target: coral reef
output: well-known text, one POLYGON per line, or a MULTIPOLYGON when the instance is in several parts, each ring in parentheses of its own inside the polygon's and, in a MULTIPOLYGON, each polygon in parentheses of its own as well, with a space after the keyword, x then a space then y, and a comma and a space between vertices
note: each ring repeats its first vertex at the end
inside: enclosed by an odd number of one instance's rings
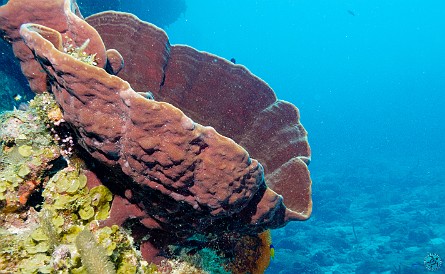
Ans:
POLYGON ((95 239, 93 234, 88 230, 82 230, 77 236, 75 242, 77 249, 81 255, 82 263, 86 269, 88 273, 94 273, 115 274, 116 272, 113 266, 109 260, 105 248, 97 243, 95 239))
MULTIPOLYGON (((32 108, 28 111, 23 111, 17 110, 5 113, 1 116, 0 121, 4 126, 0 129, 0 139, 1 143, 0 160, 1 177, 0 178, 0 214, 4 212, 14 212, 20 210, 26 205, 31 194, 39 189, 43 180, 46 175, 45 171, 49 172, 52 166, 57 163, 57 159, 61 156, 61 151, 51 135, 47 131, 46 124, 39 115, 39 110, 32 108)), ((51 106, 45 104, 45 99, 41 99, 41 103, 44 103, 44 107, 50 109, 51 106)))
POLYGON ((308 219, 312 211, 311 184, 308 168, 310 153, 306 132, 299 121, 299 112, 292 104, 278 100, 270 87, 243 67, 235 65, 220 58, 185 46, 170 46, 165 33, 133 16, 119 13, 108 13, 91 18, 108 42, 110 32, 104 31, 111 22, 127 25, 122 33, 141 25, 144 39, 152 40, 152 52, 136 47, 136 53, 153 59, 137 69, 148 73, 135 73, 129 81, 136 86, 154 85, 157 89, 134 91, 129 83, 113 75, 120 71, 125 79, 133 67, 123 68, 123 59, 134 60, 134 55, 106 49, 99 32, 80 17, 76 3, 69 0, 40 0, 29 3, 22 0, 12 0, 0 8, 0 27, 5 39, 10 42, 33 91, 40 94, 30 105, 30 109, 11 117, 7 125, 20 124, 22 114, 29 118, 25 123, 39 132, 32 142, 18 142, 23 134, 19 126, 6 128, 4 152, 9 162, 4 165, 3 220, 9 253, 2 253, 2 262, 15 257, 7 271, 40 272, 60 271, 76 273, 102 271, 113 273, 172 272, 176 269, 188 273, 200 273, 210 266, 206 262, 211 258, 221 273, 262 273, 270 262, 270 238, 267 229, 281 227, 291 221, 308 219), (182 110, 205 125, 214 126, 228 137, 222 135, 213 128, 194 122, 182 110), (185 257, 174 253, 184 247, 190 248, 185 257), (54 147, 53 158, 39 151, 54 147), (264 167, 247 152, 246 148, 264 163, 264 167), (193 101, 206 102, 196 108, 193 101), (48 143, 36 143, 43 136, 48 143), (147 260, 158 265, 150 265, 142 259, 141 255, 147 260), (215 96, 209 96, 210 91, 217 91, 215 96), (156 99, 146 96, 150 91, 156 99), (12 214, 20 217, 13 222, 12 214))
POLYGON ((108 268, 100 273, 209 273, 244 273, 247 268, 253 273, 262 273, 256 269, 264 269, 268 261, 268 253, 260 252, 260 249, 267 251, 270 243, 269 237, 259 236, 234 236, 225 240, 215 237, 211 245, 206 238, 207 246, 194 254, 190 253, 174 254, 182 246, 169 246, 169 260, 163 260, 158 266, 152 265, 143 260, 133 240, 126 231, 116 225, 110 226, 100 225, 99 221, 107 219, 113 195, 108 188, 101 184, 76 154, 77 150, 73 144, 73 153, 66 156, 61 152, 67 149, 59 135, 66 129, 56 103, 50 94, 43 93, 31 101, 27 110, 17 110, 3 114, 0 118, 1 124, 2 163, 0 173, 3 183, 0 212, 0 271, 5 272, 36 273, 97 273, 95 269, 108 268), (20 199, 19 190, 26 186, 30 177, 39 182, 33 189, 27 189, 26 199, 20 199), (231 256, 216 254, 228 250, 235 250, 231 256), (21 171, 23 166, 30 166, 29 170, 21 171), (221 248, 229 244, 230 248, 221 248), (243 265, 243 271, 238 269, 243 265))
POLYGON ((82 273, 84 266, 80 259, 82 253, 77 250, 74 244, 79 233, 90 229, 119 273, 136 273, 148 271, 148 264, 141 259, 134 247, 131 238, 117 226, 107 227, 99 227, 96 221, 108 218, 112 196, 111 192, 103 185, 88 187, 88 180, 81 160, 73 156, 67 163, 61 153, 67 149, 58 137, 63 128, 63 124, 55 114, 58 108, 51 95, 43 94, 38 96, 31 102, 28 111, 18 110, 5 113, 0 117, 2 131, 0 133, 2 148, 0 172, 1 180, 0 211, 1 234, 0 247, 0 271, 5 272, 38 273, 49 273, 55 271, 82 273))
POLYGON ((443 198, 445 194, 443 164, 432 159, 417 167, 414 173, 411 166, 419 160, 414 154, 409 157, 403 156, 403 159, 375 156, 368 159, 346 164, 340 163, 331 168, 320 169, 313 178, 317 183, 314 200, 319 201, 313 216, 308 222, 290 224, 281 230, 272 230, 276 255, 268 270, 269 273, 427 273, 424 264, 424 258, 429 253, 435 253, 444 258, 445 250, 445 220, 443 198), (333 219, 332 212, 336 213, 337 217, 333 219))
MULTIPOLYGON (((64 119, 71 125, 80 141, 79 143, 99 164, 126 183, 109 186, 117 188, 116 193, 137 205, 143 212, 140 222, 147 228, 147 233, 163 235, 162 240, 170 244, 186 239, 196 233, 213 233, 220 234, 227 230, 243 233, 258 233, 265 229, 279 227, 291 220, 303 220, 307 218, 306 212, 297 212, 283 206, 282 198, 265 185, 262 166, 255 160, 250 158, 246 151, 231 140, 220 135, 214 129, 194 123, 179 110, 168 104, 146 99, 131 90, 127 83, 116 77, 111 77, 102 69, 88 65, 68 56, 43 40, 39 33, 42 27, 31 25, 23 25, 21 31, 26 43, 45 64, 51 64, 51 68, 44 66, 51 76, 54 94, 64 113, 64 119), (79 79, 93 79, 93 81, 79 81, 79 79)), ((143 253, 146 258, 152 260, 154 250, 162 250, 166 243, 155 242, 161 238, 152 236, 149 240, 151 245, 143 247, 152 253, 143 253)), ((305 203, 307 193, 302 193, 300 203, 305 203)), ((118 211, 126 210, 121 207, 113 207, 118 211)), ((116 220, 115 224, 122 225, 122 220, 116 220)), ((300 176, 304 182, 309 177, 300 176)), ((51 32, 45 28, 45 33, 51 32)))
POLYGON ((173 254, 181 260, 207 270, 211 273, 229 273, 240 274, 245 273, 258 274, 263 273, 268 267, 271 260, 271 240, 270 229, 257 235, 242 235, 235 233, 229 233, 221 237, 216 235, 212 238, 204 235, 195 235, 186 242, 181 243, 181 245, 169 247, 169 252, 173 254))

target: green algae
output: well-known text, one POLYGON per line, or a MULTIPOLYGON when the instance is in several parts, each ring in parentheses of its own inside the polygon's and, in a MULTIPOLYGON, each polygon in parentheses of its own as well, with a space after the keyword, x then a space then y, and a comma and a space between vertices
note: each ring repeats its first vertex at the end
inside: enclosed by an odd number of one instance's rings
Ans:
POLYGON ((40 239, 48 241, 49 246, 49 250, 52 251, 56 248, 56 246, 60 245, 60 238, 59 233, 64 222, 62 217, 53 215, 52 211, 45 209, 43 209, 40 214, 40 228, 35 231, 41 230, 42 235, 40 235, 40 239))
MULTIPOLYGON (((58 259, 57 264, 58 270, 65 270, 71 273, 86 273, 87 268, 84 264, 86 259, 79 260, 81 252, 75 248, 80 234, 92 226, 99 220, 108 218, 110 206, 113 196, 109 189, 102 185, 97 186, 90 189, 87 186, 87 178, 79 165, 71 165, 56 173, 47 183, 42 195, 45 200, 40 213, 40 225, 27 239, 25 247, 27 254, 43 254, 50 255, 57 252, 62 245, 73 251, 64 260, 58 259)), ((97 239, 100 248, 104 249, 104 256, 109 257, 112 265, 117 269, 134 269, 134 272, 117 272, 121 273, 143 273, 147 266, 133 247, 133 242, 125 232, 114 225, 114 227, 96 228, 92 233, 97 239), (132 264, 137 261, 136 265, 130 266, 125 261, 131 257, 132 264)))
MULTIPOLYGON (((79 242, 82 242, 83 233, 90 233, 89 239, 94 238, 95 243, 87 249, 94 251, 102 250, 102 262, 106 261, 116 272, 100 272, 104 273, 156 273, 153 271, 149 271, 148 264, 141 259, 140 255, 134 247, 133 242, 126 232, 117 226, 98 228, 97 223, 98 218, 108 216, 109 212, 103 213, 104 208, 109 210, 111 201, 113 197, 107 187, 101 185, 90 189, 87 186, 86 177, 80 167, 71 165, 59 171, 47 182, 42 194, 44 199, 36 227, 20 235, 9 234, 9 245, 13 246, 12 253, 17 259, 12 272, 31 273, 91 273, 91 262, 101 263, 94 255, 98 252, 84 252, 86 248, 79 248, 79 242), (67 185, 66 187, 58 188, 60 182, 67 185), (76 186, 72 188, 72 183, 74 179, 76 186)), ((0 262, 9 258, 5 253, 0 252, 0 262)))
POLYGON ((28 157, 32 155, 33 151, 31 146, 27 145, 23 145, 18 147, 18 153, 24 157, 28 157))
POLYGON ((50 265, 51 260, 51 256, 45 254, 39 253, 35 254, 35 255, 21 261, 18 266, 18 270, 22 273, 52 273, 53 271, 52 267, 50 265))
POLYGON ((109 211, 113 195, 105 186, 99 186, 89 189, 87 185, 87 178, 81 165, 71 158, 70 164, 65 168, 54 170, 52 163, 60 157, 61 148, 53 137, 51 130, 57 120, 48 116, 50 112, 58 114, 60 110, 50 94, 42 94, 35 97, 27 111, 17 110, 0 115, 0 268, 0 273, 87 273, 75 244, 74 244, 80 232, 91 229, 92 233, 104 250, 105 254, 116 269, 132 269, 132 272, 117 271, 120 273, 147 273, 148 264, 141 259, 127 233, 117 227, 98 228, 96 221, 106 219, 109 215, 109 211), (20 196, 19 190, 31 182, 43 188, 42 195, 42 203, 34 206, 41 211, 36 211, 23 200, 19 200, 20 196))
POLYGON ((18 169, 17 175, 22 178, 23 178, 31 172, 31 170, 28 165, 24 164, 25 165, 20 166, 19 171, 18 169))
POLYGON ((48 207, 54 209, 57 215, 66 216, 70 215, 74 219, 84 220, 83 226, 87 222, 94 220, 103 220, 108 218, 112 199, 113 197, 111 191, 103 185, 97 186, 91 189, 86 186, 87 180, 85 174, 84 174, 78 170, 73 170, 72 168, 68 168, 57 173, 49 182, 43 194, 51 203, 47 205, 48 207))
POLYGON ((44 94, 37 95, 34 99, 30 101, 29 105, 31 109, 33 109, 36 114, 37 118, 41 123, 43 125, 48 128, 53 127, 55 122, 59 121, 61 117, 56 117, 57 115, 53 115, 53 113, 62 113, 57 103, 54 99, 53 95, 46 93, 42 93, 44 94))
MULTIPOLYGON (((0 118, 0 214, 14 212, 18 212, 26 209, 28 200, 31 194, 38 191, 44 181, 52 162, 60 157, 60 149, 53 137, 51 133, 51 127, 44 123, 41 115, 45 114, 41 110, 41 106, 32 101, 28 110, 17 110, 1 113, 0 118)), ((54 100, 51 101, 51 96, 47 94, 35 96, 37 102, 46 102, 46 105, 57 106, 54 100)))
POLYGON ((49 239, 47 234, 43 231, 43 227, 39 227, 31 233, 31 238, 36 241, 48 241, 49 239))
POLYGON ((110 274, 115 274, 116 272, 114 265, 110 262, 109 257, 106 253, 106 251, 102 245, 98 244, 92 232, 84 228, 78 235, 75 240, 75 244, 81 256, 82 264, 85 268, 89 274, 99 273, 110 274))
POLYGON ((72 41, 67 42, 65 46, 64 47, 64 52, 68 54, 78 60, 89 65, 96 66, 97 66, 96 57, 96 53, 93 54, 89 54, 85 52, 85 50, 89 44, 90 40, 91 39, 87 39, 80 47, 76 47, 72 42, 72 41))
POLYGON ((79 215, 82 220, 87 220, 91 219, 94 215, 95 214, 94 209, 93 207, 87 205, 87 206, 82 207, 79 211, 79 215))

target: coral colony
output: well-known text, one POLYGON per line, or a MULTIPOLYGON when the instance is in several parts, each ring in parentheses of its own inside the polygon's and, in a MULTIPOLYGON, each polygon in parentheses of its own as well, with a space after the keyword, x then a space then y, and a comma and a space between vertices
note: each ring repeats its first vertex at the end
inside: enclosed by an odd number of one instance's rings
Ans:
POLYGON ((311 183, 308 168, 310 153, 306 132, 300 123, 298 110, 292 104, 276 99, 274 92, 266 84, 243 67, 213 55, 184 46, 172 46, 162 30, 129 14, 110 12, 94 15, 84 20, 78 11, 76 3, 69 0, 11 0, 0 8, 0 29, 5 39, 13 45, 14 54, 21 62, 22 71, 36 95, 27 108, 4 113, 0 118, 1 157, 0 166, 0 272, 47 273, 264 273, 274 252, 269 229, 281 227, 290 221, 306 220, 312 214, 311 183))

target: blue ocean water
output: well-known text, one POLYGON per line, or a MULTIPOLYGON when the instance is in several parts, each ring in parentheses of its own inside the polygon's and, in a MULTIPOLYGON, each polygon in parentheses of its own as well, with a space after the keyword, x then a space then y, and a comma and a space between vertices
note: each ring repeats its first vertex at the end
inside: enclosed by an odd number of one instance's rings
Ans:
POLYGON ((310 166, 313 182, 314 211, 310 221, 290 224, 272 232, 276 255, 266 273, 426 273, 424 262, 430 253, 436 254, 445 260, 445 144, 444 140, 445 126, 445 2, 436 0, 424 1, 413 0, 375 1, 310 1, 284 0, 237 1, 233 0, 215 1, 186 0, 187 8, 177 21, 165 27, 171 43, 185 44, 229 59, 234 58, 270 85, 281 99, 292 102, 300 109, 302 123, 308 131, 313 154, 310 166))
POLYGON ((312 218, 304 223, 293 223, 273 233, 277 255, 267 273, 425 273, 424 259, 428 253, 436 253, 445 259, 445 218, 443 201, 445 193, 445 2, 411 0, 377 1, 266 1, 208 1, 188 0, 186 11, 178 21, 166 28, 172 43, 188 44, 200 50, 211 52, 229 59, 234 58, 268 83, 280 98, 291 102, 299 107, 303 124, 308 131, 313 154, 310 166, 313 179, 314 209, 312 218))
POLYGON ((364 158, 379 157, 387 158, 412 156, 428 161, 432 158, 443 161, 444 144, 442 135, 445 130, 443 118, 445 80, 445 4, 441 1, 341 1, 208 1, 204 4, 200 1, 188 0, 186 13, 180 20, 166 29, 172 42, 191 45, 201 50, 212 52, 227 58, 235 57, 238 63, 244 64, 254 73, 270 84, 280 98, 296 104, 302 112, 302 121, 309 132, 314 154, 313 169, 327 162, 350 162, 355 158, 362 162, 364 158))

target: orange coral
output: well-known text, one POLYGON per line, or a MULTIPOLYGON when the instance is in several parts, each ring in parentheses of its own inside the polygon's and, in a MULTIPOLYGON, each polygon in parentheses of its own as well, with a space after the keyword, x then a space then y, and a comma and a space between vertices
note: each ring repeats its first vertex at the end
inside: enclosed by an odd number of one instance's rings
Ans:
POLYGON ((21 185, 19 188, 18 195, 19 193, 19 202, 21 205, 25 205, 27 202, 29 197, 33 192, 37 185, 39 185, 39 182, 29 181, 25 182, 27 183, 21 185))
POLYGON ((234 250, 234 259, 227 268, 234 274, 248 273, 255 274, 262 274, 268 267, 270 263, 270 251, 271 239, 270 230, 267 230, 255 236, 245 236, 240 239, 235 245, 234 250))
POLYGON ((270 263, 271 254, 270 249, 271 251, 270 247, 272 242, 270 230, 266 230, 266 231, 258 235, 261 240, 261 245, 259 248, 259 257, 256 262, 256 267, 252 272, 252 274, 260 273, 264 273, 264 272, 268 267, 270 263))
POLYGON ((60 108, 54 108, 49 111, 47 115, 49 120, 54 123, 57 124, 59 124, 63 119, 63 114, 60 108))

